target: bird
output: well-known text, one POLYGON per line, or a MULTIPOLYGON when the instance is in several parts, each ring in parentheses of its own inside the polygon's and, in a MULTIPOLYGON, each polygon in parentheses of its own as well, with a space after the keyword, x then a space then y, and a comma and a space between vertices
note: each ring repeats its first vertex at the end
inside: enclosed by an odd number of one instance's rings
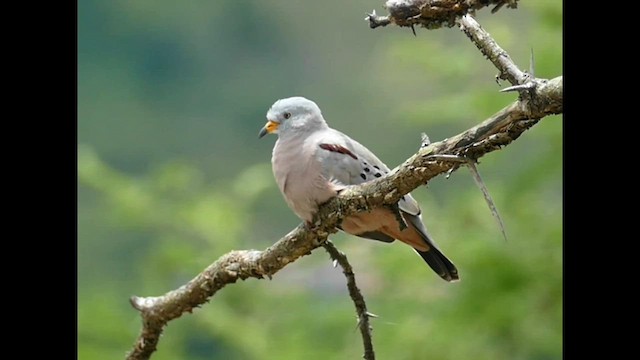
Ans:
MULTIPOLYGON (((267 122, 257 136, 261 138, 268 134, 277 134, 277 139, 273 148, 271 157, 273 175, 286 203, 299 218, 310 224, 320 205, 326 202, 349 186, 363 183, 383 176, 389 172, 389 168, 372 152, 360 143, 343 133, 330 127, 324 118, 318 105, 313 101, 301 96, 296 96, 276 100, 266 113, 267 122)), ((442 252, 430 237, 422 220, 421 210, 417 201, 408 193, 399 200, 395 211, 387 207, 376 207, 367 212, 361 212, 345 217, 338 228, 344 232, 362 238, 390 243, 398 240, 412 247, 435 273, 448 282, 459 281, 458 269, 442 252), (398 210, 405 223, 399 221, 398 210)))

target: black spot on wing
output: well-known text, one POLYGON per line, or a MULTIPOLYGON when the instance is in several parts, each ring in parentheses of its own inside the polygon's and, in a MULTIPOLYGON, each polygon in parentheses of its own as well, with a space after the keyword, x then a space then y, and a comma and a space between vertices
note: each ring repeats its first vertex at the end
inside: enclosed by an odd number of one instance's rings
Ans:
POLYGON ((366 180, 366 175, 364 173, 360 173, 360 177, 364 180, 366 180))
POLYGON ((382 174, 378 172, 379 173, 375 173, 374 176, 378 178, 382 176, 382 174))

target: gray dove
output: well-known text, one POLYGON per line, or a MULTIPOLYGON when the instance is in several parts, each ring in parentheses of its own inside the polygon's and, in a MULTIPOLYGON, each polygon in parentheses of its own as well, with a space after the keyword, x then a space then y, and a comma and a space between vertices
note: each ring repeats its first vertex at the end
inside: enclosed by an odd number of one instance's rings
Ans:
MULTIPOLYGON (((277 134, 278 138, 272 151, 272 170, 278 186, 287 204, 299 218, 310 223, 319 205, 324 203, 350 185, 360 184, 380 177, 389 172, 389 168, 370 151, 358 142, 339 131, 329 127, 316 103, 303 97, 291 97, 276 101, 267 112, 267 123, 258 134, 260 138, 267 134, 277 134)), ((427 233, 426 228, 422 221, 420 208, 417 202, 410 194, 406 194, 398 203, 398 208, 407 226, 402 230, 397 214, 389 208, 381 207, 346 217, 339 227, 342 231, 360 237, 390 243, 397 239, 411 246, 438 275, 447 281, 455 281, 459 279, 458 272, 454 264, 438 249, 427 233)))

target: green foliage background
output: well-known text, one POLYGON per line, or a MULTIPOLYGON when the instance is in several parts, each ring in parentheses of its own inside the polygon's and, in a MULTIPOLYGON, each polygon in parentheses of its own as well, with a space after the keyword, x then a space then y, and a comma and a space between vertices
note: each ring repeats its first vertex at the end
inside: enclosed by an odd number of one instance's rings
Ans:
MULTIPOLYGON (((473 126, 515 99, 516 95, 499 93, 494 79, 496 70, 458 29, 412 30, 390 27, 371 30, 362 18, 374 8, 383 14, 382 1, 341 1, 245 0, 239 1, 85 0, 78 3, 78 354, 80 359, 119 359, 130 349, 140 329, 140 318, 127 302, 130 295, 156 296, 182 285, 225 252, 235 249, 265 249, 300 222, 282 200, 271 174, 270 155, 275 137, 256 139, 270 105, 278 99, 299 94, 317 101, 330 124, 358 139, 394 168, 418 149, 421 131, 437 142, 473 126)), ((412 193, 422 204, 425 222, 441 248, 458 266, 463 281, 452 284, 440 280, 406 245, 377 243, 337 233, 331 238, 350 258, 370 310, 381 317, 373 320, 375 349, 379 359, 558 359, 562 357, 562 116, 547 117, 510 146, 481 158, 479 169, 505 222, 508 240, 504 240, 468 170, 460 169, 449 178, 439 177, 412 193)), ((251 279, 225 288, 206 305, 168 324, 153 359, 360 359, 363 348, 341 270, 333 268, 327 254, 320 249, 285 268, 270 281, 251 279)), ((522 68, 528 69, 531 48, 535 52, 536 76, 551 78, 562 74, 562 2, 556 0, 520 1, 518 10, 504 9, 493 15, 485 8, 476 18, 522 68)))

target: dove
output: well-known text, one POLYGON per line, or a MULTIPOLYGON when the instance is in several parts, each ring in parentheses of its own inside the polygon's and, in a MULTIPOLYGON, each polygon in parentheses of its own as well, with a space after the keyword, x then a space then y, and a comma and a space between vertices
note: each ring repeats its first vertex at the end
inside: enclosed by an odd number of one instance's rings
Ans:
MULTIPOLYGON (((297 96, 277 100, 266 113, 267 123, 259 132, 259 139, 268 134, 276 134, 277 138, 272 153, 272 168, 275 180, 287 204, 298 217, 310 224, 320 205, 326 202, 348 186, 360 184, 383 176, 389 172, 389 168, 375 155, 363 145, 341 132, 329 127, 316 103, 304 97, 297 96)), ((458 270, 452 262, 440 251, 428 234, 422 219, 420 206, 410 194, 406 194, 399 200, 397 208, 405 223, 401 225, 397 211, 384 207, 377 207, 368 212, 357 213, 346 217, 339 226, 340 230, 358 237, 390 243, 398 240, 412 247, 436 274, 448 282, 459 280, 458 270)))

